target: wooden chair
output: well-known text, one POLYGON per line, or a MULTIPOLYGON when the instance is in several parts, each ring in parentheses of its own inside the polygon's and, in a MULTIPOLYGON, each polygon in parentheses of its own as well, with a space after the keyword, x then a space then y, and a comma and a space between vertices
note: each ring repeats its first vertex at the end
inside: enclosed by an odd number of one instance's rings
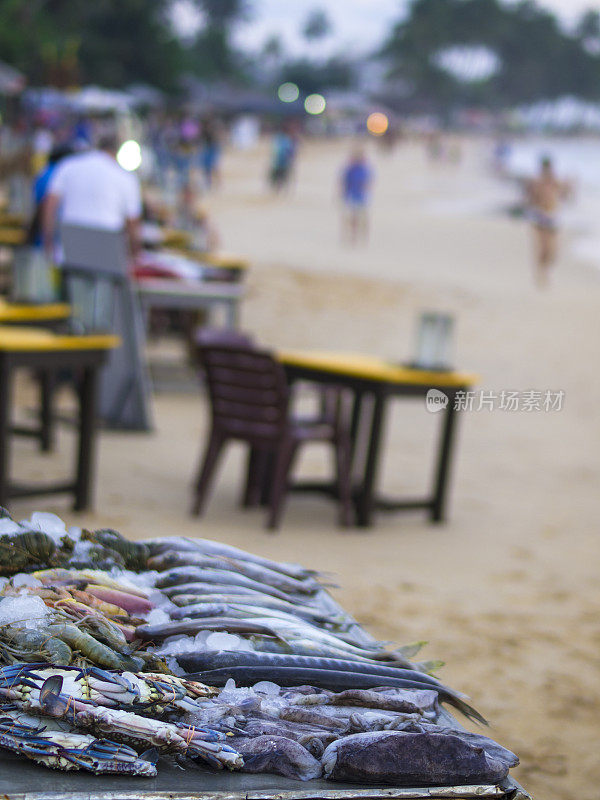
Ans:
POLYGON ((339 519, 342 526, 352 525, 352 511, 350 477, 350 443, 349 430, 340 413, 302 420, 292 417, 289 412, 290 392, 283 367, 274 358, 270 352, 255 348, 250 344, 212 344, 199 345, 199 358, 205 370, 211 406, 211 432, 197 476, 192 513, 198 515, 203 511, 219 458, 226 443, 231 440, 243 441, 251 447, 250 472, 245 505, 257 505, 266 479, 271 478, 267 527, 274 530, 279 526, 291 468, 299 446, 306 442, 327 441, 334 447, 339 499, 339 519), (266 474, 266 465, 270 458, 273 465, 271 476, 266 474))
POLYGON ((203 326, 196 329, 194 336, 194 341, 197 348, 206 348, 211 346, 224 347, 252 347, 252 338, 247 334, 230 327, 224 327, 220 328, 207 326, 203 326))

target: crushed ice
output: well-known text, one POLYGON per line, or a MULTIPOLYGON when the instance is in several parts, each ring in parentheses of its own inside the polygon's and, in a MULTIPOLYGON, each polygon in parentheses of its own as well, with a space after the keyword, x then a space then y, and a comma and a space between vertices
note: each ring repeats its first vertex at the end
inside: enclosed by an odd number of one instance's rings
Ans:
POLYGON ((0 518, 0 535, 12 534, 16 534, 24 532, 24 528, 16 522, 7 517, 3 517, 5 518, 0 518))
POLYGON ((145 617, 145 619, 147 624, 152 625, 163 624, 170 621, 170 617, 168 613, 161 608, 152 608, 145 617))
POLYGON ((61 538, 67 534, 66 524, 57 515, 46 512, 34 512, 31 516, 30 520, 25 520, 21 522, 22 526, 35 531, 39 531, 49 536, 54 540, 56 544, 61 544, 61 538))
POLYGON ((280 687, 276 683, 269 681, 266 680, 257 682, 253 687, 253 690, 257 693, 272 697, 279 696, 280 691, 280 687))
POLYGON ((18 623, 24 627, 34 629, 40 627, 40 621, 45 620, 47 616, 51 613, 51 609, 47 607, 40 597, 32 595, 25 595, 14 597, 6 597, 0 600, 0 626, 18 623))
POLYGON ((35 588, 42 587, 43 583, 32 575, 24 573, 18 573, 11 578, 11 583, 14 588, 27 587, 35 588))

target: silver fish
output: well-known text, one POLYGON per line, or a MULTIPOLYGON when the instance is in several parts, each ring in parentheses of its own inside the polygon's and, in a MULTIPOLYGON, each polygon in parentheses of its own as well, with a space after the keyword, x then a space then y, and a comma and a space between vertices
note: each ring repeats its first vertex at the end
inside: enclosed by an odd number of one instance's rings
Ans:
POLYGON ((161 571, 179 566, 196 566, 200 568, 215 569, 237 572, 262 584, 269 585, 288 593, 313 594, 319 589, 319 584, 313 579, 297 580, 267 567, 238 559, 187 552, 168 551, 160 555, 149 559, 148 568, 161 571))
POLYGON ((142 640, 160 640, 170 636, 195 634, 202 630, 223 631, 234 633, 249 633, 256 632, 277 637, 278 633, 274 628, 264 623, 249 620, 213 617, 207 618, 185 618, 179 621, 175 621, 153 625, 144 624, 136 628, 136 633, 142 640))
MULTIPOLYGON (((222 594, 213 594, 196 596, 196 603, 186 605, 187 609, 171 613, 173 618, 179 618, 183 616, 193 616, 197 613, 201 613, 206 604, 250 604, 256 608, 262 608, 263 614, 270 609, 292 612, 304 619, 338 625, 346 621, 342 616, 333 616, 303 604, 292 604, 267 595, 256 594, 245 596, 240 595, 222 594)), ((182 596, 175 595, 178 599, 182 596)))
POLYGON ((179 584, 189 583, 194 581, 217 584, 222 586, 229 585, 239 586, 251 589, 292 602, 294 598, 274 587, 265 585, 245 576, 230 571, 214 569, 206 569, 192 566, 190 567, 177 567, 160 574, 156 581, 157 588, 161 589, 179 584))
POLYGON ((152 555, 174 549, 202 553, 239 559, 263 566, 300 580, 318 575, 317 571, 308 569, 297 564, 276 562, 253 554, 232 546, 206 539, 190 539, 182 537, 164 537, 146 541, 152 555))

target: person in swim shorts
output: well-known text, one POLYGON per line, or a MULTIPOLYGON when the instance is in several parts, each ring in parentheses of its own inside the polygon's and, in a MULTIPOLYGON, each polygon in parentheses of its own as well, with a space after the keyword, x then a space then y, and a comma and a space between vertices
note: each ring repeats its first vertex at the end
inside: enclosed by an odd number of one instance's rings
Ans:
POLYGON ((527 184, 527 195, 529 206, 527 217, 532 224, 534 234, 537 281, 539 286, 547 286, 549 270, 556 259, 557 251, 558 227, 557 214, 560 203, 569 194, 569 187, 567 183, 558 180, 554 172, 552 161, 548 156, 541 159, 539 175, 527 184))

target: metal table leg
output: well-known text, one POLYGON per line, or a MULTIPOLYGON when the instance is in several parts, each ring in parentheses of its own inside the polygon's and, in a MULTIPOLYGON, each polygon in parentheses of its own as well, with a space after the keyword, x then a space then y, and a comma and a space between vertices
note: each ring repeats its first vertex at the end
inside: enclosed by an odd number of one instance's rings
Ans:
POLYGON ((90 503, 91 484, 94 456, 96 420, 97 366, 88 366, 83 371, 79 392, 79 433, 76 475, 74 510, 79 511, 87 509, 90 503))
POLYGON ((387 396, 384 392, 377 392, 374 397, 374 402, 371 419, 371 426, 363 482, 359 491, 357 513, 358 527, 369 527, 372 523, 372 518, 375 507, 375 488, 382 435, 383 431, 387 396))
POLYGON ((354 464, 356 449, 357 451, 358 438, 360 431, 360 425, 363 406, 363 393, 355 390, 353 400, 350 427, 351 453, 350 457, 352 466, 354 464))
POLYGON ((52 397, 54 385, 54 376, 50 370, 41 370, 39 379, 40 385, 40 435, 41 451, 48 452, 52 451, 53 437, 52 414, 52 397))
POLYGON ((438 451, 438 457, 434 490, 431 507, 431 520, 436 523, 444 521, 445 511, 445 504, 454 436, 456 428, 457 413, 454 407, 454 393, 449 393, 449 401, 445 412, 438 451))
POLYGON ((11 369, 5 354, 0 354, 0 506, 7 506, 9 499, 9 461, 11 428, 10 422, 11 369))
POLYGON ((227 326, 231 328, 235 329, 239 327, 238 313, 238 304, 237 300, 228 299, 225 303, 226 316, 227 326))

